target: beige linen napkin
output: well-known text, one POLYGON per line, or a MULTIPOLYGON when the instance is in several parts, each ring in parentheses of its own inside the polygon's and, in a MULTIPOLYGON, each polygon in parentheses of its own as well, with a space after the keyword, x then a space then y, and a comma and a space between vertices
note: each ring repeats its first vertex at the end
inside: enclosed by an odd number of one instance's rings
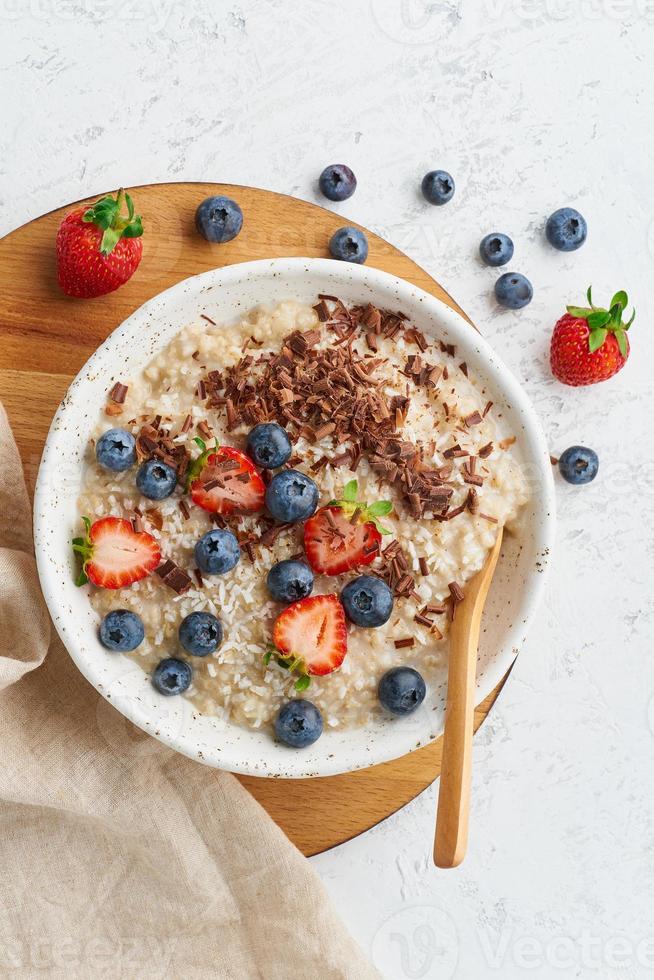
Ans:
POLYGON ((204 767, 173 752, 135 728, 97 694, 78 671, 54 633, 40 593, 31 546, 31 517, 19 459, 4 410, 0 405, 0 711, 2 764, 0 768, 0 977, 177 978, 214 977, 227 980, 331 980, 371 980, 378 977, 344 927, 310 865, 232 775, 204 767))

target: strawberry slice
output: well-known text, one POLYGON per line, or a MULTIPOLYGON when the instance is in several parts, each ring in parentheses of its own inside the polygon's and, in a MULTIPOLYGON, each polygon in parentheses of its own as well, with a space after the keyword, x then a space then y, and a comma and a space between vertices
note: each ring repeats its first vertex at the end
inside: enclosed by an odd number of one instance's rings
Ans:
POLYGON ((82 517, 87 532, 85 536, 73 539, 73 551, 82 558, 82 570, 76 581, 76 585, 82 585, 89 581, 94 585, 112 590, 127 586, 146 577, 160 565, 161 553, 155 537, 144 531, 136 533, 128 520, 111 517, 101 518, 93 523, 86 517, 82 517))
MULTIPOLYGON (((305 677, 309 675, 326 675, 340 667, 347 653, 347 631, 344 610, 336 594, 310 596, 287 607, 276 620, 273 630, 273 643, 282 656, 277 658, 281 665, 305 677)), ((299 690, 307 685, 298 683, 299 690)))
POLYGON ((251 460, 242 452, 232 447, 225 446, 208 449, 202 439, 195 439, 196 443, 201 447, 202 453, 189 467, 187 482, 193 501, 207 511, 227 516, 234 514, 253 514, 264 508, 265 486, 262 479, 251 460))
POLYGON ((382 535, 392 533, 380 524, 378 518, 392 511, 392 503, 388 501, 379 501, 369 505, 356 500, 358 487, 356 479, 345 485, 342 500, 331 502, 317 511, 304 525, 304 548, 311 568, 316 572, 331 575, 336 575, 370 564, 379 554, 382 535))

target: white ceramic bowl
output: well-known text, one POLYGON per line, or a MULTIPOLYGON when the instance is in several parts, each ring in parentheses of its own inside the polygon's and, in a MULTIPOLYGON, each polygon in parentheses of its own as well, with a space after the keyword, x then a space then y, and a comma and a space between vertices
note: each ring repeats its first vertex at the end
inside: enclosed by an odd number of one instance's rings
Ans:
POLYGON ((76 589, 70 540, 79 525, 77 502, 82 475, 84 449, 101 413, 112 381, 133 377, 182 328, 203 312, 218 322, 231 322, 254 306, 290 298, 314 304, 318 293, 336 294, 350 304, 366 302, 403 311, 426 333, 457 345, 457 354, 487 386, 509 429, 518 437, 518 445, 533 491, 519 536, 507 537, 486 610, 478 666, 478 701, 490 693, 514 660, 541 595, 553 537, 554 495, 548 448, 532 406, 517 382, 482 337, 460 316, 428 293, 374 268, 322 259, 279 259, 228 266, 182 281, 146 303, 126 320, 93 355, 72 384, 53 421, 41 461, 35 497, 35 542, 41 586, 56 628, 79 669, 104 697, 136 724, 175 749, 206 764, 250 775, 298 777, 328 775, 369 766, 395 758, 429 742, 442 732, 446 674, 432 687, 419 710, 405 719, 387 718, 361 729, 342 732, 328 731, 311 747, 298 751, 276 744, 268 732, 248 730, 198 714, 187 699, 161 697, 139 665, 121 654, 107 654, 97 638, 98 619, 88 600, 87 588, 76 589))

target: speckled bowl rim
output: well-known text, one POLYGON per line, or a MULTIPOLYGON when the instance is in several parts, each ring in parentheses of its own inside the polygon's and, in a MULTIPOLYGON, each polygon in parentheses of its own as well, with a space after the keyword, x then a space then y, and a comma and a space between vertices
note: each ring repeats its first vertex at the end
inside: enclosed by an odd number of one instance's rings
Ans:
POLYGON ((314 745, 297 752, 275 742, 268 732, 245 729, 225 721, 201 716, 185 698, 164 698, 155 691, 141 667, 122 655, 107 654, 97 639, 97 619, 84 590, 75 588, 70 547, 82 472, 79 445, 86 445, 106 399, 106 391, 121 372, 116 370, 116 352, 130 350, 130 357, 142 358, 130 368, 129 375, 140 369, 174 334, 213 306, 218 292, 229 295, 230 289, 249 297, 222 322, 243 313, 247 307, 293 295, 306 299, 321 292, 402 310, 417 318, 422 329, 458 346, 457 354, 484 380, 509 419, 537 491, 531 499, 529 517, 509 559, 501 558, 491 592, 481 640, 477 689, 479 701, 488 695, 507 672, 525 639, 527 629, 541 598, 553 542, 555 514, 554 489, 548 448, 535 411, 520 385, 489 345, 462 316, 434 296, 397 277, 377 269, 325 259, 293 258, 248 262, 215 269, 180 282, 147 301, 119 326, 90 358, 71 385, 52 422, 39 469, 34 501, 34 537, 40 583, 55 627, 78 668, 102 696, 138 726, 172 748, 206 764, 247 775, 295 778, 332 775, 389 761, 422 746, 442 733, 445 681, 429 692, 421 708, 408 718, 383 718, 364 728, 342 732, 327 730, 314 745), (164 321, 168 310, 193 301, 196 312, 179 317, 177 328, 169 325, 160 343, 142 356, 133 352, 152 323, 164 321), (511 620, 503 627, 502 616, 511 620))

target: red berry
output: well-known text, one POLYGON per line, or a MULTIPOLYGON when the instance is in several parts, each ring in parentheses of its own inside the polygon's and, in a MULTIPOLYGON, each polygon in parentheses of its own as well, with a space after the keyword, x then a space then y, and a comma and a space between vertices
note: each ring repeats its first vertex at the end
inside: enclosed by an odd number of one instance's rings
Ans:
POLYGON ((83 538, 76 538, 73 542, 73 550, 83 559, 83 571, 77 583, 82 585, 87 579, 96 586, 114 590, 126 586, 146 577, 157 568, 162 558, 158 543, 154 537, 145 531, 136 533, 128 520, 105 516, 91 524, 86 517, 87 535, 83 538))
POLYGON ((103 198, 90 208, 75 209, 65 217, 58 230, 56 240, 58 279, 61 289, 68 295, 80 298, 92 298, 112 292, 130 279, 141 261, 142 253, 142 225, 140 217, 135 217, 133 204, 129 195, 124 195, 128 208, 128 215, 121 215, 124 192, 120 191, 115 199, 110 196, 103 198))
POLYGON ((205 452, 192 466, 190 485, 191 495, 194 502, 207 511, 227 516, 234 514, 251 514, 262 510, 264 506, 265 486, 262 479, 251 460, 242 452, 232 447, 222 447, 205 452))
POLYGON ((381 536, 374 523, 370 522, 352 524, 342 507, 337 505, 320 508, 304 525, 304 547, 309 564, 315 572, 331 575, 337 575, 370 564, 379 555, 381 536))
POLYGON ((293 658, 292 669, 311 675, 326 675, 340 667, 347 653, 347 630, 344 611, 337 595, 329 594, 308 597, 290 605, 278 616, 273 629, 273 641, 276 648, 287 658, 293 658))
POLYGON ((606 380, 616 374, 626 363, 630 350, 627 333, 634 317, 625 325, 622 321, 622 313, 627 304, 627 295, 620 291, 612 299, 610 309, 568 307, 568 312, 559 319, 552 334, 550 350, 550 363, 553 374, 562 383, 573 386, 587 385, 606 380))

